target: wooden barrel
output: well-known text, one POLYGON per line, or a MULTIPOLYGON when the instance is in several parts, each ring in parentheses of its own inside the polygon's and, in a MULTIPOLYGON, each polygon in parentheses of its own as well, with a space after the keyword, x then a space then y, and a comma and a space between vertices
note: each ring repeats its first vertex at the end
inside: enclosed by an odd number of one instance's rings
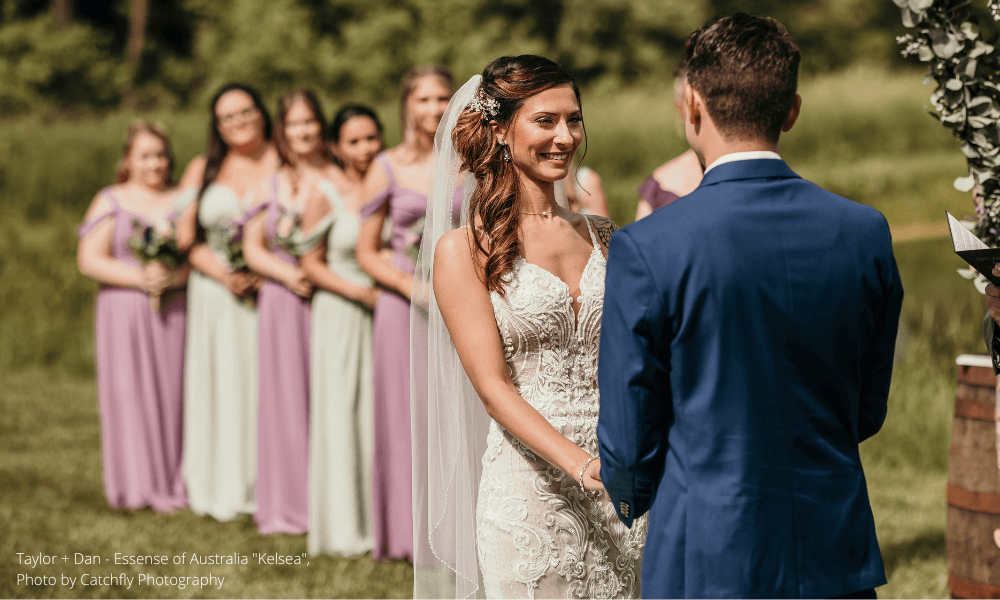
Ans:
POLYGON ((996 379, 988 356, 964 355, 959 358, 947 488, 947 530, 946 537, 949 589, 954 598, 1000 598, 1000 548, 994 538, 994 531, 1000 529, 1000 473, 998 469, 997 438, 995 421, 996 379))

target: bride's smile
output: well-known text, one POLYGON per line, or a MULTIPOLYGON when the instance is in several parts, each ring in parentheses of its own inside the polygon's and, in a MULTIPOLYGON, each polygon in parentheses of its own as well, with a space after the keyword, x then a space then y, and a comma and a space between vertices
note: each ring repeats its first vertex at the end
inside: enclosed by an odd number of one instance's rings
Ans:
POLYGON ((576 152, 584 137, 582 112, 571 85, 559 85, 541 92, 527 99, 505 132, 497 132, 510 149, 512 161, 523 178, 537 182, 551 183, 565 178, 568 174, 576 152))

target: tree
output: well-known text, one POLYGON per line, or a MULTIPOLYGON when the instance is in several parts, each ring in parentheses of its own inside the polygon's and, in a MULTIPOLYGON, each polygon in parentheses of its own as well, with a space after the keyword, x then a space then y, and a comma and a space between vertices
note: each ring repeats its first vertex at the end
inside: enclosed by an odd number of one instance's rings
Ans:
POLYGON ((134 86, 142 52, 149 12, 149 0, 130 0, 129 5, 129 27, 126 54, 126 69, 125 67, 127 85, 126 98, 127 103, 134 105, 135 101, 134 86))
POLYGON ((51 0, 51 9, 57 24, 63 27, 69 25, 71 18, 71 13, 70 0, 51 0))

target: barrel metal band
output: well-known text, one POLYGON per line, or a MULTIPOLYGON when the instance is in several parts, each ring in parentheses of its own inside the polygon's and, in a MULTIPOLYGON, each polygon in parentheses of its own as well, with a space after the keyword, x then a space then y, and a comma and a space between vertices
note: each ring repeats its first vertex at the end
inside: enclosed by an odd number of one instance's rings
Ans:
POLYGON ((954 416, 979 421, 994 422, 995 418, 995 407, 986 403, 968 398, 956 397, 955 404, 954 416))
POLYGON ((1000 598, 1000 586, 985 583, 971 582, 961 579, 949 574, 948 579, 949 589, 952 595, 956 598, 963 598, 967 599, 976 598, 1000 598))
POLYGON ((993 514, 1000 515, 1000 494, 985 492, 970 491, 949 483, 947 486, 947 504, 953 507, 974 512, 993 514))

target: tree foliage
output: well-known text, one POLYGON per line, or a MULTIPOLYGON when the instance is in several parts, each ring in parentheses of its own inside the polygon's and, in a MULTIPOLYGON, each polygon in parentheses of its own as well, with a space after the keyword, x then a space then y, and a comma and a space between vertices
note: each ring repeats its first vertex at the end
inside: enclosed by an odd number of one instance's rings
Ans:
POLYGON ((66 102, 95 108, 114 107, 126 93, 139 95, 139 105, 186 104, 204 100, 219 84, 234 79, 254 84, 271 98, 294 87, 309 86, 328 96, 364 100, 382 100, 395 95, 400 76, 414 64, 437 63, 447 65, 460 80, 482 69, 486 62, 504 53, 543 53, 569 68, 584 85, 614 86, 669 79, 680 57, 688 33, 714 17, 739 11, 773 15, 786 24, 803 49, 805 70, 824 71, 842 67, 863 56, 893 60, 892 39, 900 26, 892 3, 867 0, 808 0, 792 3, 779 0, 159 0, 151 3, 138 67, 127 68, 130 5, 140 0, 115 0, 103 4, 69 0, 70 25, 58 25, 53 2, 41 0, 0 0, 0 76, 0 108, 6 113, 27 111, 36 105, 63 106, 66 102), (62 73, 79 73, 75 80, 62 73))

